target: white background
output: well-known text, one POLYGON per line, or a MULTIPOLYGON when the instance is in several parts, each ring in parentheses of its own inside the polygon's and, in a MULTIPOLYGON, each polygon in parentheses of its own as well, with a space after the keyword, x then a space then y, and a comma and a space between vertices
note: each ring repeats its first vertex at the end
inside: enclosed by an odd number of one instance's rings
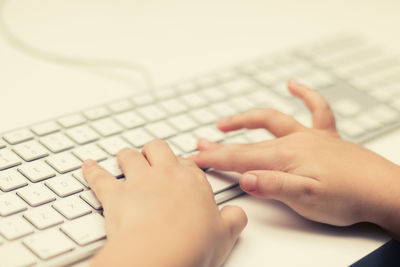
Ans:
MULTIPOLYGON (((155 85, 162 85, 217 69, 283 49, 341 32, 360 33, 388 48, 395 49, 399 46, 400 4, 395 0, 377 1, 346 0, 326 1, 317 0, 243 1, 211 0, 193 1, 73 0, 13 0, 6 3, 1 18, 11 32, 29 44, 29 49, 18 49, 4 35, 4 26, 0 30, 0 132, 42 120, 128 95, 141 88, 137 74, 128 71, 111 73, 124 77, 118 79, 92 72, 77 65, 66 65, 52 59, 39 58, 34 46, 49 53, 73 57, 105 58, 128 61, 145 67, 152 75, 155 85)), ((338 266, 350 264, 387 240, 386 236, 377 229, 368 225, 348 228, 337 228, 310 222, 302 219, 283 205, 275 202, 243 197, 230 202, 243 206, 248 214, 249 223, 226 266, 327 266, 338 266)), ((392 149, 398 143, 395 132, 387 137, 368 146, 399 163, 400 153, 392 149)))

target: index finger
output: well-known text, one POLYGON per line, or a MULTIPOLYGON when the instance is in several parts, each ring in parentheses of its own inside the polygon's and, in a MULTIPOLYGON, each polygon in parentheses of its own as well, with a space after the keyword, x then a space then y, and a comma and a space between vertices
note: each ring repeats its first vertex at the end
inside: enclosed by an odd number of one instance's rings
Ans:
POLYGON ((281 137, 301 130, 306 128, 298 122, 292 117, 277 110, 269 108, 260 108, 251 110, 242 114, 235 115, 229 118, 224 119, 219 121, 218 124, 219 129, 223 131, 229 131, 241 129, 245 128, 250 129, 264 128, 277 137, 281 137))
POLYGON ((312 114, 313 120, 313 127, 315 128, 329 130, 336 132, 335 120, 334 115, 328 103, 320 94, 306 86, 298 83, 294 81, 290 81, 288 84, 288 88, 293 95, 301 99, 305 104, 312 114))
POLYGON ((126 179, 127 180, 134 178, 140 177, 142 176, 145 169, 150 167, 149 163, 146 159, 143 154, 138 151, 135 150, 130 148, 125 148, 121 150, 120 150, 117 155, 117 159, 119 164, 122 169, 126 179))
POLYGON ((144 146, 142 152, 151 166, 158 165, 169 165, 172 163, 177 163, 178 161, 175 155, 167 143, 163 140, 159 139, 154 139, 156 140, 151 141, 144 146))
POLYGON ((226 144, 212 147, 211 149, 201 151, 197 154, 190 156, 190 159, 194 161, 200 168, 212 168, 223 171, 235 171, 240 173, 251 170, 268 169, 281 169, 285 167, 285 162, 287 162, 287 158, 280 150, 274 139, 270 141, 264 141, 260 143, 252 144, 226 144))
POLYGON ((107 194, 113 190, 117 184, 116 178, 106 171, 99 166, 95 161, 91 160, 87 160, 83 163, 82 168, 83 176, 98 199, 102 204, 107 194))

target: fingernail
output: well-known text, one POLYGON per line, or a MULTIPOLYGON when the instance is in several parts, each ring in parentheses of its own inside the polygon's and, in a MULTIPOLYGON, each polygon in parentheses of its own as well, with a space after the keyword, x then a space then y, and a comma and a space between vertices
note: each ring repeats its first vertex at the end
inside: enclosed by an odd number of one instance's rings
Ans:
POLYGON ((257 181, 258 177, 256 175, 247 173, 248 174, 244 174, 240 179, 240 183, 242 188, 246 191, 255 191, 257 186, 257 181))
POLYGON ((213 143, 205 139, 199 139, 198 143, 198 147, 204 149, 206 149, 212 145, 213 143))
POLYGON ((83 167, 90 167, 95 165, 96 163, 96 161, 89 159, 87 160, 85 160, 83 164, 83 167))

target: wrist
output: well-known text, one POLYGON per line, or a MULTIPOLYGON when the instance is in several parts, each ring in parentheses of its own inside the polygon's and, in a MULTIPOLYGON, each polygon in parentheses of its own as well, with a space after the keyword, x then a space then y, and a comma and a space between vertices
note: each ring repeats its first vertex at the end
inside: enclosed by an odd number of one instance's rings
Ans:
POLYGON ((371 193, 370 199, 372 200, 369 208, 367 207, 367 221, 377 224, 392 234, 396 235, 400 235, 400 166, 393 164, 387 173, 382 174, 382 177, 375 179, 375 183, 372 189, 373 193, 371 193))
POLYGON ((133 231, 122 231, 107 241, 105 245, 94 258, 91 267, 108 266, 138 266, 159 267, 157 266, 174 267, 203 266, 203 262, 204 258, 196 251, 196 242, 192 241, 190 245, 184 244, 178 236, 171 233, 158 234, 154 232, 148 233, 133 231))

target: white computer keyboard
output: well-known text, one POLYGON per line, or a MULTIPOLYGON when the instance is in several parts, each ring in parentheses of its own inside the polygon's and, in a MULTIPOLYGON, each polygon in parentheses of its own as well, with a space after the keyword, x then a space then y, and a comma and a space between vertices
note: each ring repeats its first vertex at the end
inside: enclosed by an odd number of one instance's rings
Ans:
MULTIPOLYGON (((252 61, 215 73, 171 86, 165 89, 138 94, 128 99, 123 99, 5 133, 0 136, 0 262, 2 266, 63 265, 93 254, 104 242, 106 236, 100 204, 83 178, 80 168, 83 161, 90 158, 99 161, 101 166, 118 178, 122 178, 123 174, 114 157, 120 149, 128 146, 139 149, 147 142, 155 138, 165 139, 179 157, 195 152, 198 138, 202 137, 219 142, 255 142, 274 138, 264 130, 241 131, 225 134, 216 129, 215 123, 218 119, 259 107, 272 107, 291 115, 309 127, 311 120, 309 113, 300 101, 290 96, 286 88, 287 80, 293 78, 314 88, 327 98, 336 114, 338 128, 343 137, 352 141, 361 142, 374 137, 399 125, 400 97, 400 70, 399 57, 391 56, 355 37, 345 36, 310 45, 304 49, 300 48, 252 61)), ((236 179, 226 174, 211 171, 208 175, 218 204, 242 193, 238 188, 236 179)))

